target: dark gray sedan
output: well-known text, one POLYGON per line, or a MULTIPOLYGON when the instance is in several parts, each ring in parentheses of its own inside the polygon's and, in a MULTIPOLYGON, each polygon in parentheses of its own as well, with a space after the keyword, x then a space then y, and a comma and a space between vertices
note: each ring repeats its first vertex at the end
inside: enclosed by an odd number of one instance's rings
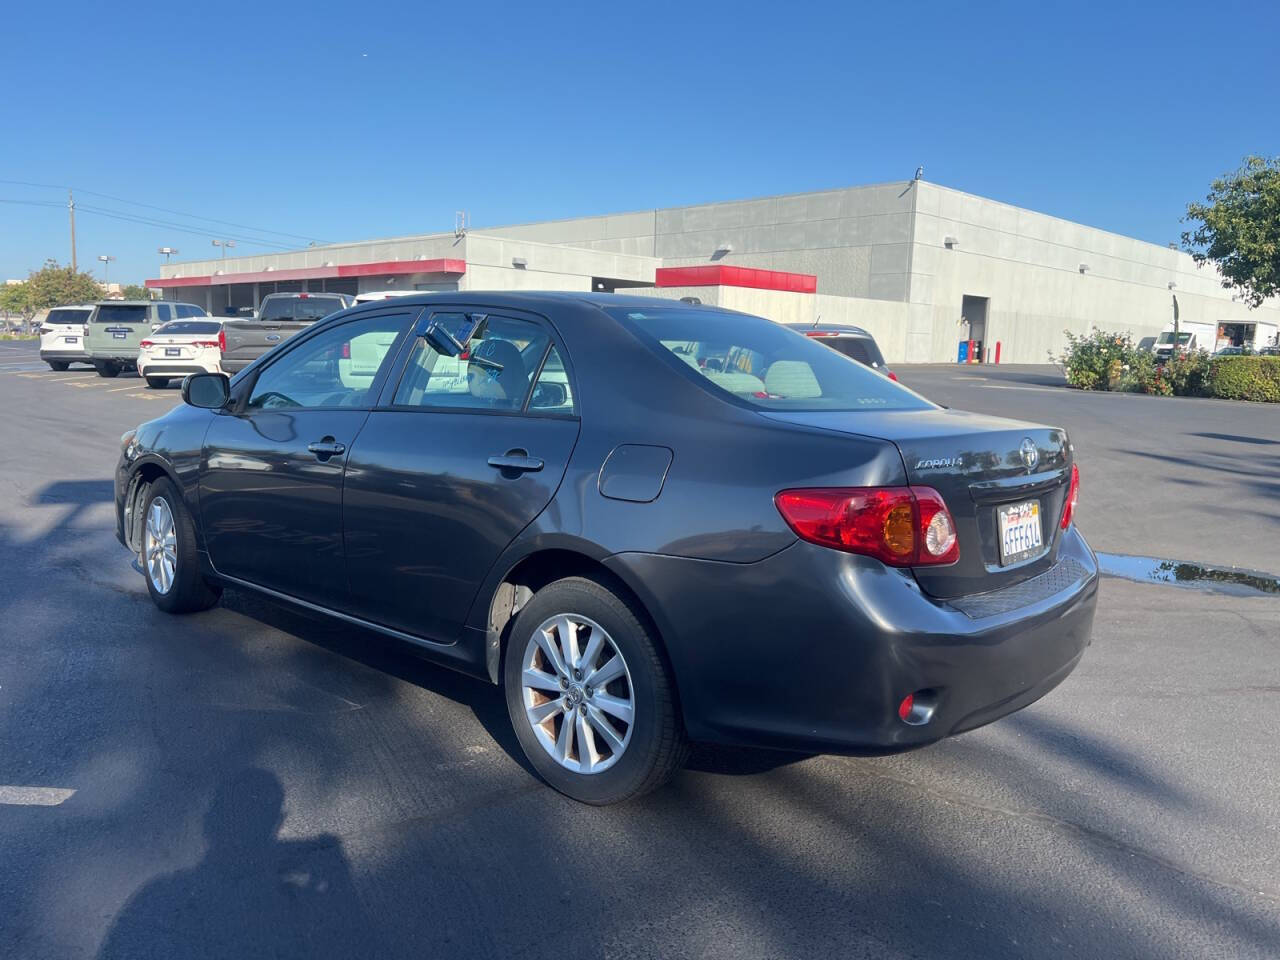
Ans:
POLYGON ((899 751, 979 726, 1032 703, 1067 677, 1089 642, 1099 576, 1092 552, 1071 521, 1079 480, 1064 430, 944 409, 807 337, 761 318, 678 302, 620 295, 465 292, 374 302, 319 321, 234 377, 199 373, 183 382, 184 405, 126 435, 116 477, 117 536, 139 558, 153 601, 172 614, 206 609, 229 583, 403 640, 436 662, 503 685, 515 731, 531 764, 553 787, 590 804, 620 801, 658 786, 682 763, 689 740, 838 752, 899 751))

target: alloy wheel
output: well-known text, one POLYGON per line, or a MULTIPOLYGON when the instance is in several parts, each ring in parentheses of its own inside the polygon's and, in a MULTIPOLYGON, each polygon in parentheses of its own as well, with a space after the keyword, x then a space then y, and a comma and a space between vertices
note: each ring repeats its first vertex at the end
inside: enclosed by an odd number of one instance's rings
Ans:
POLYGON ((176 571, 176 532, 173 513, 165 498, 157 496, 152 500, 147 514, 144 539, 145 567, 152 586, 159 594, 167 594, 173 585, 176 571))
POLYGON ((559 765, 577 774, 599 774, 616 764, 628 746, 634 726, 635 698, 627 663, 607 632, 596 621, 568 612, 548 618, 535 630, 526 645, 521 664, 522 701, 528 721, 540 745, 559 765))

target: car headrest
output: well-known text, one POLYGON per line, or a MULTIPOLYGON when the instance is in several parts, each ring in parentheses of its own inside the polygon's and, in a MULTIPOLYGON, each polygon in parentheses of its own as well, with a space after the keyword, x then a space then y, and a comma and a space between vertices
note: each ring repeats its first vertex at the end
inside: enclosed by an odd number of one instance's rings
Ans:
POLYGON ((809 364, 803 361, 788 361, 780 360, 771 364, 765 376, 764 385, 767 392, 777 396, 795 399, 809 399, 822 397, 822 390, 809 364))
POLYGON ((498 406, 518 407, 523 401, 529 387, 528 376, 518 349, 508 341, 494 338, 484 340, 474 346, 468 364, 468 383, 471 396, 492 401, 498 406))

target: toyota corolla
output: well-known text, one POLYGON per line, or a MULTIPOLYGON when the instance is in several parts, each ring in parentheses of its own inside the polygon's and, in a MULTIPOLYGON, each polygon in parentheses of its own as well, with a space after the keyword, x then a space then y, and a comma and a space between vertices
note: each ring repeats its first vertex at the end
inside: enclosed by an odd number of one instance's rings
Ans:
POLYGON ((115 481, 118 538, 136 556, 155 605, 176 614, 207 609, 230 584, 398 639, 432 660, 502 686, 517 737, 533 768, 554 788, 588 803, 617 802, 658 786, 680 766, 690 740, 848 753, 907 750, 987 723, 1036 701, 1071 673, 1089 642, 1099 580, 1095 558, 1073 522, 1079 480, 1071 443, 1062 429, 944 409, 821 344, 768 320, 700 305, 621 295, 465 293, 405 297, 358 306, 317 323, 236 375, 193 374, 182 384, 185 404, 125 435, 115 481))

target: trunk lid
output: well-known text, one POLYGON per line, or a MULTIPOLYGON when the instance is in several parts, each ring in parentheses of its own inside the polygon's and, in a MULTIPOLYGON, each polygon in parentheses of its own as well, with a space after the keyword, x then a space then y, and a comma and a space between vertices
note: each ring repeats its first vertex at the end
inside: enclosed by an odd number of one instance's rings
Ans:
POLYGON ((940 493, 954 518, 961 556, 953 566, 914 568, 915 577, 924 591, 937 598, 952 598, 990 591, 1034 577, 1054 565, 1059 543, 1059 523, 1069 483, 1072 454, 1068 437, 1063 429, 959 411, 942 409, 921 411, 768 413, 764 415, 779 420, 893 442, 900 452, 910 485, 931 487, 940 493), (1030 526, 1023 526, 1019 542, 1012 527, 1008 542, 1014 556, 1001 559, 1000 508, 1030 503, 1036 507, 1041 545, 1022 551, 1026 556, 1018 560, 1016 548, 1025 545, 1030 526))

